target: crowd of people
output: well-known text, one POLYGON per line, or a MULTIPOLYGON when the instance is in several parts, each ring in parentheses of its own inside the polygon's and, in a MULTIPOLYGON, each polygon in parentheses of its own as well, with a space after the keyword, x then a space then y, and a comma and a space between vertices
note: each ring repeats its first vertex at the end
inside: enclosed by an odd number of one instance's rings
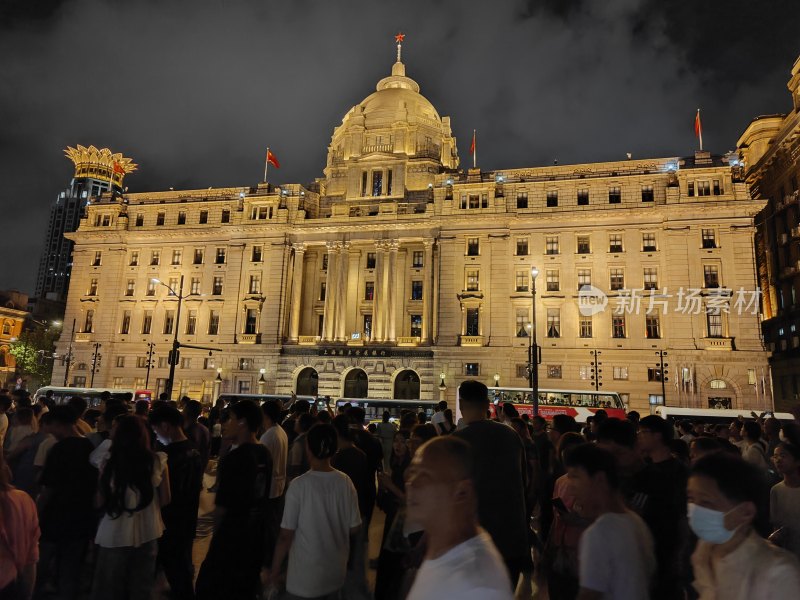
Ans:
POLYGON ((290 404, 218 401, 207 413, 196 399, 126 402, 105 396, 96 408, 77 396, 58 406, 43 398, 33 403, 24 391, 0 396, 0 599, 150 599, 161 571, 173 599, 264 598, 352 600, 507 599, 527 597, 591 600, 793 598, 800 594, 800 423, 755 416, 723 425, 666 421, 658 416, 611 418, 601 409, 583 427, 567 414, 552 418, 520 416, 509 402, 491 417, 487 386, 467 380, 459 386, 461 418, 457 425, 445 401, 432 417, 407 411, 367 425, 363 408, 346 405, 326 411, 299 399, 290 404), (214 496, 213 531, 203 562, 195 574, 193 550, 204 478, 214 496), (370 524, 377 509, 383 513, 384 523, 377 556, 368 556, 370 524), (376 569, 373 592, 367 582, 367 568, 376 569))

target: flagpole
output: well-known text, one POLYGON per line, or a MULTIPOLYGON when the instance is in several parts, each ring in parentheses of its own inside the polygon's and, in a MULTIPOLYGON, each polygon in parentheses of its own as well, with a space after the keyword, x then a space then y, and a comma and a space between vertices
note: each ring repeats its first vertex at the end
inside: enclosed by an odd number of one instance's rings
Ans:
POLYGON ((268 182, 267 181, 267 173, 268 169, 269 159, 270 148, 268 146, 265 160, 264 179, 264 183, 268 182))
POLYGON ((476 131, 474 128, 473 133, 473 139, 472 143, 473 155, 473 169, 477 168, 476 163, 476 131))
POLYGON ((701 153, 703 150, 702 126, 702 123, 700 117, 700 108, 697 109, 698 131, 698 133, 700 148, 701 153))

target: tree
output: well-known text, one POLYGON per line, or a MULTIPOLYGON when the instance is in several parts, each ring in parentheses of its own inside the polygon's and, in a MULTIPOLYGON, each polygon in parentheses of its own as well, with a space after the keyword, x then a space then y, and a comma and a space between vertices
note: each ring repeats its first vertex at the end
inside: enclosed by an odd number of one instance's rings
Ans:
POLYGON ((9 352, 15 359, 17 376, 27 380, 28 386, 32 390, 44 385, 49 385, 51 378, 53 366, 53 354, 55 350, 55 341, 61 333, 57 328, 37 326, 32 329, 24 330, 16 341, 12 342, 9 352))

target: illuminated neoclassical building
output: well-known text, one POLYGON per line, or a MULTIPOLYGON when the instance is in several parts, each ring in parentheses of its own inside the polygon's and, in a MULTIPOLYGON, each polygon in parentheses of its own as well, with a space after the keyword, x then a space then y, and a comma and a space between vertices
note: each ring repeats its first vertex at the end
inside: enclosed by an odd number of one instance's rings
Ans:
MULTIPOLYGON (((759 333, 758 301, 733 306, 755 288, 753 217, 765 204, 749 197, 738 165, 704 152, 694 156, 499 170, 461 169, 449 118, 441 116, 407 75, 399 58, 373 94, 349 110, 332 135, 323 177, 308 186, 294 184, 123 194, 103 194, 93 199, 74 234, 75 252, 65 322, 77 321, 71 383, 88 383, 96 343, 102 356, 94 384, 128 387, 163 389, 168 373, 167 355, 177 326, 180 342, 214 350, 182 348, 173 392, 209 400, 217 390, 316 393, 335 396, 454 398, 458 383, 467 378, 525 388, 532 304, 530 269, 537 266, 536 320, 542 353, 540 388, 594 389, 595 367, 601 371, 603 389, 622 392, 632 407, 646 412, 652 403, 693 406, 769 407, 771 403, 767 357, 759 333), (605 310, 579 311, 578 289, 592 284, 608 301, 605 310), (183 303, 167 287, 177 290, 183 277, 183 303), (154 344, 154 358, 148 371, 148 344, 154 344), (661 359, 669 380, 662 385, 661 359)), ((65 334, 58 344, 62 355, 70 341, 65 334)), ((53 380, 64 376, 59 364, 53 380)))

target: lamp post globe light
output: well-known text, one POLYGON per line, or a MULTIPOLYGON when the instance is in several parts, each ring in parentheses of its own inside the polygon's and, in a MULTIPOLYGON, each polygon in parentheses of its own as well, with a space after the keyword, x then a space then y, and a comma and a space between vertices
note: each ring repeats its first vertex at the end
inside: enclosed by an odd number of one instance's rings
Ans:
MULTIPOLYGON (((165 385, 165 392, 169 398, 171 398, 174 384, 175 369, 179 358, 179 352, 180 344, 178 340, 178 335, 182 303, 185 297, 183 294, 184 275, 180 275, 179 288, 177 291, 157 278, 153 278, 152 281, 165 287, 176 297, 178 302, 177 306, 176 317, 173 327, 174 334, 171 352, 169 354, 169 366, 170 366, 168 378, 165 385)), ((186 296, 187 297, 195 294, 190 294, 186 296)))
POLYGON ((538 374, 539 352, 536 337, 536 281, 539 271, 537 267, 533 266, 530 271, 531 275, 531 290, 532 306, 531 311, 532 315, 531 324, 531 329, 529 339, 529 384, 531 388, 533 409, 533 416, 539 416, 539 404, 538 389, 539 385, 538 374))

